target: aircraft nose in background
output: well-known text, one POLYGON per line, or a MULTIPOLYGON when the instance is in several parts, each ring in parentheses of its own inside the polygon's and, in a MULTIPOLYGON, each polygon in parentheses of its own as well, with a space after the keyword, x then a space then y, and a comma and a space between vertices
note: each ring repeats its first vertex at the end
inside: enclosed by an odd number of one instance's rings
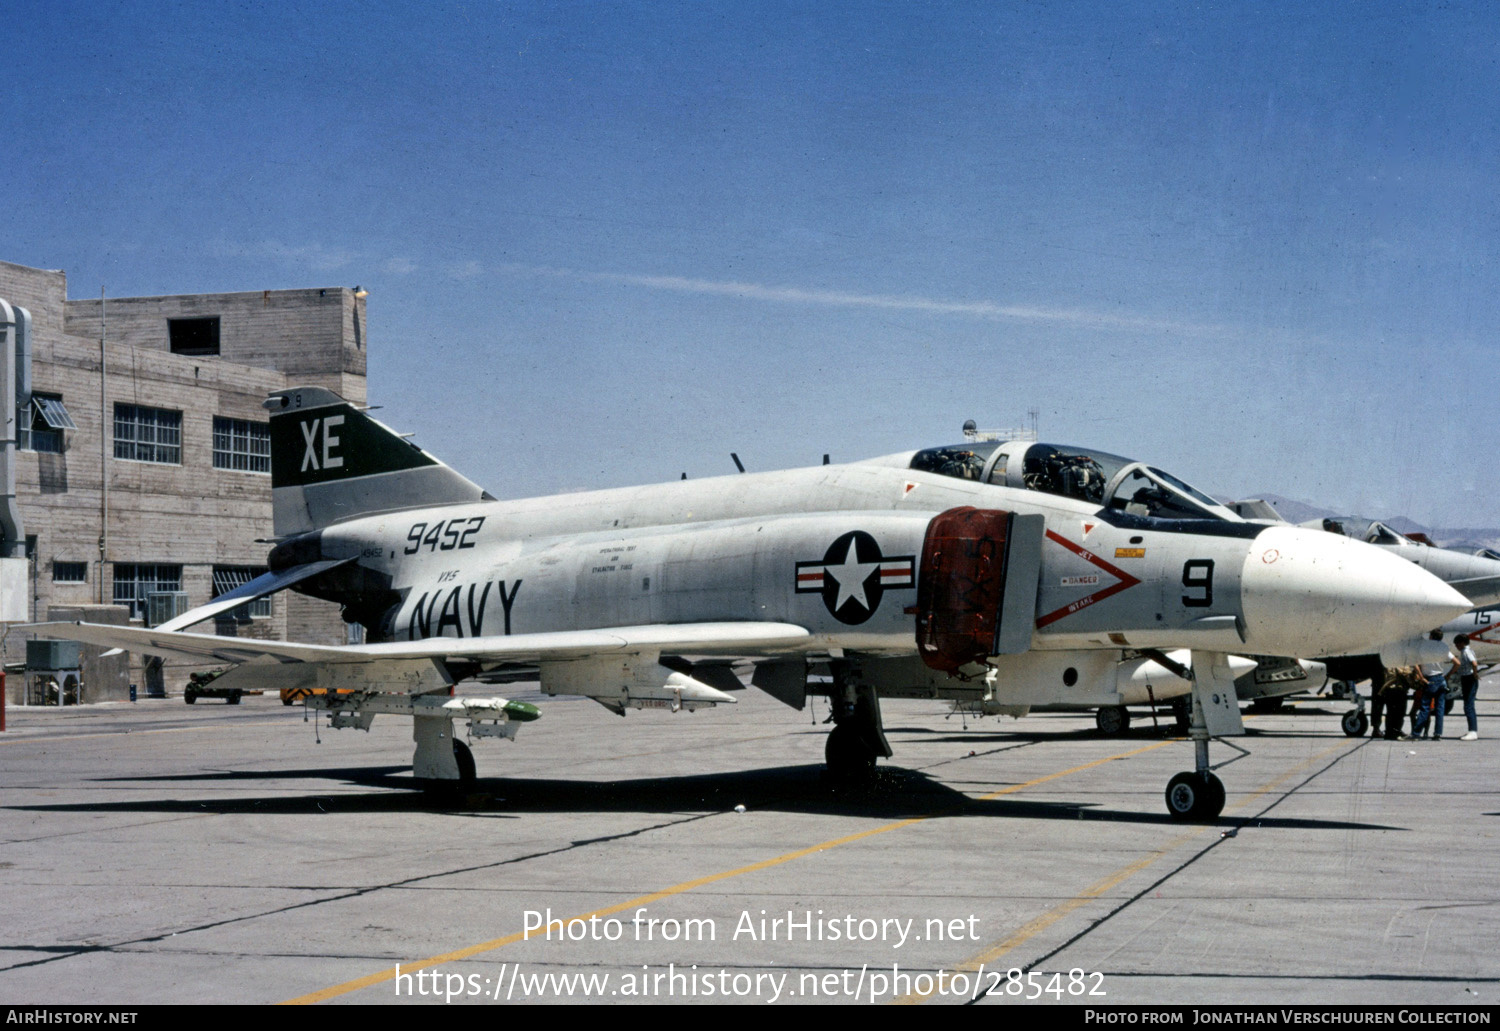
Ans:
POLYGON ((1441 625, 1472 607, 1467 598, 1428 572, 1379 548, 1332 533, 1296 527, 1271 527, 1253 539, 1242 572, 1242 603, 1247 647, 1264 654, 1314 656, 1376 649, 1382 644, 1412 636, 1441 625))

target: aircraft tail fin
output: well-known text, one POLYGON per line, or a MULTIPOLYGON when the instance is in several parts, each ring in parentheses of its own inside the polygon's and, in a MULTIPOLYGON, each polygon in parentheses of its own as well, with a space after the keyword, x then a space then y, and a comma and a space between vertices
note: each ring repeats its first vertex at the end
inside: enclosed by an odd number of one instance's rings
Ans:
POLYGON ((350 518, 409 508, 489 500, 487 492, 332 391, 317 386, 272 391, 264 405, 270 412, 271 459, 274 531, 279 538, 307 532, 350 518))

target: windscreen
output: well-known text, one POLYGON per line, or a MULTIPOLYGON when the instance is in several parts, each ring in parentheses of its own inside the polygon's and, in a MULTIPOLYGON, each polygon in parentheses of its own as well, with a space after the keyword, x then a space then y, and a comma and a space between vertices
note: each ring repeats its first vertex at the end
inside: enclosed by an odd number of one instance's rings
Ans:
POLYGON ((1226 519, 1228 510, 1210 497, 1179 479, 1156 468, 1137 463, 1125 469, 1111 488, 1107 505, 1131 514, 1167 519, 1226 519))
POLYGON ((1372 522, 1366 532, 1363 539, 1369 543, 1391 545, 1396 545, 1408 543, 1403 536, 1380 522, 1372 522))

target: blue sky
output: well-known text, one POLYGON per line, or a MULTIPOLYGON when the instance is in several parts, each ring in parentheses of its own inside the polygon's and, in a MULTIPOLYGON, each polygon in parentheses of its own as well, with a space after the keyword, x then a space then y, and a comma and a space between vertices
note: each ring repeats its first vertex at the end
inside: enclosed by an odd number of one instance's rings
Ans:
POLYGON ((168 4, 6 3, 16 33, 0 103, 9 130, 0 259, 67 271, 73 297, 362 284, 370 293, 370 395, 385 419, 502 497, 731 472, 730 450, 756 470, 868 456, 957 439, 962 421, 1015 426, 1037 407, 1042 437, 1147 458, 1218 494, 1275 492, 1333 508, 1454 526, 1500 525, 1491 447, 1500 287, 1500 9, 1491 4, 689 3, 168 4))

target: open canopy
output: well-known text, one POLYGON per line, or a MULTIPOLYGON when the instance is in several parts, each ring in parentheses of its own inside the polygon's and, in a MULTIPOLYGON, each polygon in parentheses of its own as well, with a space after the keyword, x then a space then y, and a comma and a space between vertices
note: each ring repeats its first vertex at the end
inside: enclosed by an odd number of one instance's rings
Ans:
POLYGON ((1379 521, 1356 517, 1341 516, 1321 519, 1321 525, 1324 530, 1342 534, 1351 538, 1373 544, 1388 545, 1413 545, 1412 541, 1379 521))

